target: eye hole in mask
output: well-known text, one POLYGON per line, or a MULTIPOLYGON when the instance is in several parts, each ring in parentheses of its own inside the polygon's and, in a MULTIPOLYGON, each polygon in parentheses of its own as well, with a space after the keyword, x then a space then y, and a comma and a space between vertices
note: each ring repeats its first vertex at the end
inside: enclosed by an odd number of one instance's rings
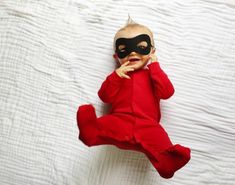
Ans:
POLYGON ((146 55, 150 53, 152 47, 150 37, 146 34, 141 34, 133 38, 120 38, 116 40, 116 52, 119 58, 124 58, 130 54, 130 53, 134 51, 135 52, 142 55, 146 55))
MULTIPOLYGON (((148 44, 146 41, 142 41, 137 44, 137 48, 140 50, 145 50, 147 48, 148 44)), ((126 46, 124 45, 119 45, 118 50, 120 51, 118 52, 124 53, 122 52, 126 52, 126 46)))

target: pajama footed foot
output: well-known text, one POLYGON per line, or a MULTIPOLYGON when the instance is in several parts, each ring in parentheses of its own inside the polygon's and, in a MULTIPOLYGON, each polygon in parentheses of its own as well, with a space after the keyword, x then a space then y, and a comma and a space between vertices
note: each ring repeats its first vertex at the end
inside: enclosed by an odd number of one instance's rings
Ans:
POLYGON ((186 164, 187 164, 190 159, 190 149, 182 146, 180 145, 175 145, 161 152, 160 152, 156 159, 150 159, 151 163, 152 163, 159 173, 163 178, 171 178, 177 170, 181 168, 186 164))
POLYGON ((91 105, 83 105, 81 106, 80 106, 77 112, 77 125, 80 132, 79 134, 79 138, 84 144, 88 146, 92 146, 95 142, 98 130, 97 128, 96 121, 97 119, 94 107, 91 105))

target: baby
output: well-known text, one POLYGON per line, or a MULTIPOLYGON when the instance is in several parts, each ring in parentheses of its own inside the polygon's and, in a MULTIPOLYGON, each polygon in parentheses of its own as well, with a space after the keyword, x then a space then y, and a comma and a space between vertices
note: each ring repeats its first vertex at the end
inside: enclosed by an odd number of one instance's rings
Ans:
POLYGON ((120 67, 107 76, 98 93, 99 97, 103 102, 111 104, 111 109, 109 114, 97 118, 94 107, 90 104, 80 106, 77 112, 77 124, 80 131, 79 138, 82 142, 88 146, 95 146, 105 144, 111 144, 117 146, 118 148, 138 151, 144 153, 161 176, 165 178, 171 178, 177 170, 184 166, 190 159, 190 149, 177 144, 173 145, 166 132, 160 124, 160 99, 169 99, 174 93, 174 89, 172 84, 167 76, 160 66, 155 53, 153 35, 148 27, 133 22, 129 22, 126 26, 120 29, 116 34, 114 38, 114 45, 115 51, 114 58, 120 63, 120 67))

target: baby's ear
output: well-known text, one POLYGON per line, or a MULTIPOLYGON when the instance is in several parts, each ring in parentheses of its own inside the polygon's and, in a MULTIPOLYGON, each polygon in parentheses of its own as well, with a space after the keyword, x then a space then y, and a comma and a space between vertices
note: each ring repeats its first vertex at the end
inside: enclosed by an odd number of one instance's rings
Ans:
POLYGON ((153 47, 151 54, 154 54, 156 50, 156 49, 157 48, 153 47))
POLYGON ((118 59, 117 53, 115 53, 114 55, 113 53, 113 58, 116 59, 118 59))

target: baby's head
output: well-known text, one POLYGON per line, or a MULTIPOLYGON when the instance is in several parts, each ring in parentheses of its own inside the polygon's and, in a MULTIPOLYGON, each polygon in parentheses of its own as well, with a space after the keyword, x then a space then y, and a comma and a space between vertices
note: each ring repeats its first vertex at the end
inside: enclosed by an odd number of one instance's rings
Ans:
POLYGON ((128 61, 130 61, 129 65, 133 66, 135 69, 139 69, 145 66, 148 62, 150 55, 154 53, 155 52, 153 34, 151 30, 147 27, 143 25, 133 22, 129 17, 127 25, 117 31, 114 38, 114 48, 115 52, 114 57, 118 60, 120 64, 124 64, 128 61))

